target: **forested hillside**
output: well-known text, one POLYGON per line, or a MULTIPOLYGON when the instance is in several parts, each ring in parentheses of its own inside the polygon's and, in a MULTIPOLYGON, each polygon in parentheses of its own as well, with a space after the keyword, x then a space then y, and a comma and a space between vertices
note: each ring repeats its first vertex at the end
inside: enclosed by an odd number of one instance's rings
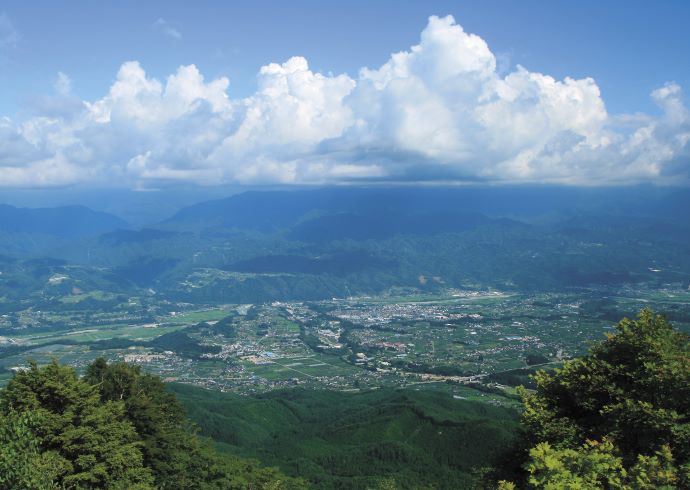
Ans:
POLYGON ((156 488, 281 489, 318 488, 365 489, 550 488, 670 489, 690 487, 690 336, 673 328, 664 318, 644 309, 636 320, 622 319, 617 328, 582 357, 565 362, 561 368, 536 373, 532 390, 522 389, 523 408, 521 425, 516 410, 487 403, 458 400, 439 388, 382 388, 354 393, 293 388, 248 397, 179 384, 166 386, 157 376, 141 373, 138 367, 96 359, 80 378, 73 369, 54 362, 18 371, 0 395, 0 488, 156 488), (197 435, 192 420, 213 443, 197 435))
POLYGON ((358 393, 301 390, 279 391, 256 397, 246 397, 209 391, 184 385, 172 385, 173 390, 205 435, 214 438, 226 451, 245 457, 254 457, 268 464, 278 466, 288 474, 305 478, 319 488, 363 489, 375 487, 384 481, 394 481, 395 488, 408 489, 428 488, 445 489, 470 488, 479 483, 479 475, 496 462, 511 445, 516 435, 518 415, 514 410, 481 403, 454 399, 445 392, 429 391, 381 389, 358 393))
POLYGON ((79 378, 73 369, 54 362, 42 367, 32 364, 29 369, 18 373, 0 394, 0 488, 7 489, 77 489, 98 488, 121 489, 253 489, 257 488, 288 489, 306 488, 306 484, 299 480, 286 477, 276 470, 263 468, 257 462, 217 453, 209 442, 198 437, 180 405, 158 377, 140 373, 138 368, 124 364, 109 364, 100 359, 89 366, 85 377, 79 378))

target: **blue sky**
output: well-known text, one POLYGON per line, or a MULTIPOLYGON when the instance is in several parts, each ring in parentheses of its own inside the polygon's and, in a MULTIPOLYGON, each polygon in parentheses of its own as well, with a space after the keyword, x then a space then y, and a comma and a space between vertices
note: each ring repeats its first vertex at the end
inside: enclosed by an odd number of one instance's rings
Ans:
POLYGON ((16 187, 112 182, 127 187, 157 187, 171 181, 197 183, 328 183, 344 181, 492 181, 588 184, 647 181, 682 183, 687 180, 687 111, 681 94, 690 86, 689 2, 514 1, 344 2, 41 2, 5 0, 0 5, 0 114, 6 118, 0 129, 0 164, 6 171, 0 185, 16 187), (168 77, 175 73, 186 94, 166 99, 168 77), (120 73, 123 90, 139 90, 128 101, 111 95, 120 73), (193 132, 183 150, 164 141, 193 132), (392 53, 411 52, 408 60, 393 62, 392 53), (432 25, 428 19, 433 15, 449 20, 432 25), (290 128, 290 109, 301 115, 290 128), (154 120, 142 114, 152 111, 162 115, 154 120), (272 62, 281 68, 259 73, 272 62), (472 45, 475 34, 487 48, 472 45), (430 34, 428 44, 419 41, 423 32, 430 34), (567 78, 582 82, 565 86, 567 78))

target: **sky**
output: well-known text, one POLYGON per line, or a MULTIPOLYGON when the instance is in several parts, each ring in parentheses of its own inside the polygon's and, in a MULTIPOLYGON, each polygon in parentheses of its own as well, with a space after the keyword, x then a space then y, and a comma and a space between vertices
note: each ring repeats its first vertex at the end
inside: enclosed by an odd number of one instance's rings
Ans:
POLYGON ((395 183, 541 183, 579 185, 623 185, 643 182, 686 186, 690 180, 690 118, 683 94, 690 86, 689 1, 588 1, 570 2, 536 1, 402 1, 108 2, 0 1, 0 188, 47 188, 77 186, 108 186, 144 190, 176 185, 301 185, 395 183))

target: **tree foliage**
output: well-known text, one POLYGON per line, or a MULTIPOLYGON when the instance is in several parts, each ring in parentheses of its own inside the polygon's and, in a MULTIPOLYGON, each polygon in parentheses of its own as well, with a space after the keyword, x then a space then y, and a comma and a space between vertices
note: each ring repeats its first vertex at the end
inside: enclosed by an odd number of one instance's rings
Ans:
POLYGON ((33 363, 28 370, 18 373, 0 394, 0 488, 48 488, 171 489, 294 489, 305 488, 301 480, 286 477, 276 470, 259 466, 256 462, 218 454, 209 443, 197 436, 182 407, 157 376, 142 374, 139 368, 122 363, 109 364, 101 358, 90 365, 84 378, 79 378, 72 368, 61 366, 55 360, 43 368, 33 363))
POLYGON ((675 488, 678 482, 677 469, 674 465, 672 455, 668 446, 664 446, 652 456, 639 455, 634 465, 626 469, 616 447, 606 438, 603 442, 589 441, 575 449, 556 449, 546 442, 540 443, 530 450, 530 460, 527 466, 529 474, 528 484, 532 488, 542 488, 551 490, 566 489, 606 488, 613 490, 635 490, 670 489, 675 488))
POLYGON ((58 475, 55 471, 59 465, 55 465, 54 454, 40 452, 39 441, 32 432, 35 422, 31 416, 24 414, 10 414, 8 415, 0 415, 0 488, 26 488, 45 489, 54 488, 58 475))
POLYGON ((138 367, 120 363, 108 364, 102 359, 98 359, 88 367, 84 380, 98 388, 103 403, 122 401, 126 416, 135 428, 141 439, 143 456, 146 466, 152 469, 156 478, 156 484, 161 488, 197 488, 201 483, 198 478, 203 472, 193 466, 204 465, 195 436, 190 430, 183 410, 173 395, 165 390, 164 383, 156 376, 141 374, 138 367))
POLYGON ((122 488, 148 488, 153 480, 150 470, 144 466, 137 434, 131 423, 126 419, 122 402, 101 403, 96 389, 79 379, 72 368, 61 366, 54 361, 42 368, 33 363, 28 370, 17 374, 3 391, 0 408, 5 416, 29 415, 38 420, 31 431, 37 439, 41 453, 49 455, 55 476, 55 483, 66 488, 95 487, 122 488))
POLYGON ((527 484, 534 488, 690 488, 690 343, 688 335, 673 329, 663 317, 645 309, 639 315, 637 320, 622 319, 615 332, 593 347, 588 355, 565 363, 564 367, 551 373, 540 371, 534 377, 536 391, 532 393, 522 390, 524 407, 523 422, 530 450, 525 468, 529 474, 527 484))

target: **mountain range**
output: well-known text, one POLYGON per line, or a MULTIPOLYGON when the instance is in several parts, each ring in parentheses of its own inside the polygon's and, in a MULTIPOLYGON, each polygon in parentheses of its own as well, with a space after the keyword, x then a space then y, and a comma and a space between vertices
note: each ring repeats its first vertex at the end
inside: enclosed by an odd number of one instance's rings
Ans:
MULTIPOLYGON (((397 287, 425 290, 444 288, 485 288, 547 290, 586 286, 634 283, 678 283, 686 286, 690 279, 690 223, 684 213, 690 206, 690 190, 652 187, 606 188, 542 187, 461 187, 335 188, 252 191, 184 206, 165 220, 133 227, 115 215, 78 206, 31 209, 0 205, 0 253, 8 264, 0 288, 44 288, 45 275, 69 268, 95 269, 93 277, 107 278, 106 288, 153 288, 175 300, 195 302, 250 302, 277 299, 308 299, 355 294, 375 294, 397 287)), ((175 198, 161 192, 160 199, 175 198)))

